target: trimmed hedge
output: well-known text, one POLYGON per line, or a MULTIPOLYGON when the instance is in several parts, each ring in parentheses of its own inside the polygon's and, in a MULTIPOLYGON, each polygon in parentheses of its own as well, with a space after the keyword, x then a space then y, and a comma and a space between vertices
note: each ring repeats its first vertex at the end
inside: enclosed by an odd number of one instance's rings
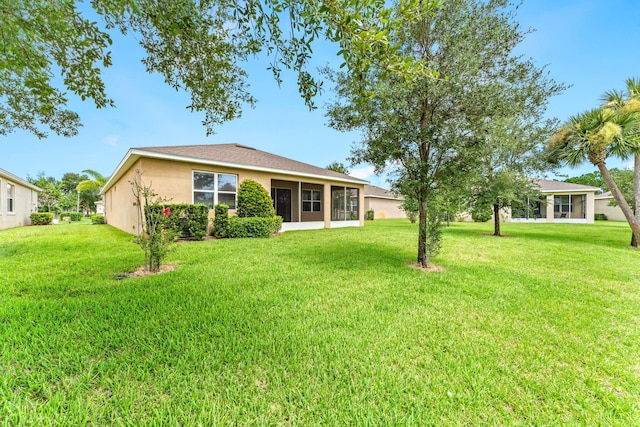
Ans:
POLYGON ((365 214, 365 220, 371 221, 374 220, 374 210, 370 209, 371 210, 367 210, 365 214))
POLYGON ((170 229, 174 230, 180 238, 201 240, 207 235, 208 223, 208 207, 203 204, 170 204, 168 205, 153 205, 145 207, 147 214, 150 213, 157 215, 163 215, 162 227, 166 229, 170 229))
POLYGON ((229 208, 227 204, 220 203, 215 206, 214 210, 213 227, 214 225, 213 232, 214 237, 219 238, 224 238, 228 237, 228 222, 229 220, 228 213, 229 208))
POLYGON ((54 213, 44 212, 35 212, 30 214, 30 218, 32 223, 32 225, 48 225, 52 223, 54 217, 54 213))
POLYGON ((227 237, 234 238, 267 238, 278 231, 279 231, 282 225, 282 217, 277 216, 272 218, 254 217, 245 218, 243 217, 230 217, 228 220, 228 233, 227 237))
POLYGON ((594 219, 597 220, 607 220, 607 218, 606 214, 602 213, 595 213, 594 215, 594 219))
POLYGON ((71 221, 80 221, 83 215, 81 212, 70 211, 68 212, 61 212, 60 215, 61 218, 65 217, 69 217, 71 221))
POLYGON ((92 224, 103 224, 105 223, 104 216, 96 214, 93 214, 90 216, 92 224))
POLYGON ((275 213, 272 199, 267 191, 262 185, 255 181, 247 179, 240 184, 238 191, 238 197, 236 215, 239 217, 259 217, 270 218, 274 217, 275 213))

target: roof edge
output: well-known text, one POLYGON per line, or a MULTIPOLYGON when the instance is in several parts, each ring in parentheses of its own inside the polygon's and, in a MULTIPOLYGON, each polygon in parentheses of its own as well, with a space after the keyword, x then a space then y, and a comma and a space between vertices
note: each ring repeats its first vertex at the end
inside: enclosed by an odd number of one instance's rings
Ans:
POLYGON ((21 184, 21 185, 29 188, 33 190, 39 192, 44 190, 15 175, 1 168, 0 169, 0 175, 2 175, 11 179, 11 180, 21 184))

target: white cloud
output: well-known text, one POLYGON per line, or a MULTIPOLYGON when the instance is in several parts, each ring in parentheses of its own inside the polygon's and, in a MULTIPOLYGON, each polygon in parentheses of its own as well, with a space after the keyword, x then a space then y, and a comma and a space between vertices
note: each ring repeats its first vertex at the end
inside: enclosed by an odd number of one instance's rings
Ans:
POLYGON ((366 179, 374 175, 375 174, 375 170, 373 166, 367 166, 362 168, 351 170, 348 175, 361 179, 366 179))
POLYGON ((105 137, 103 141, 107 144, 114 147, 118 145, 119 137, 120 139, 119 135, 110 135, 106 137, 105 137))

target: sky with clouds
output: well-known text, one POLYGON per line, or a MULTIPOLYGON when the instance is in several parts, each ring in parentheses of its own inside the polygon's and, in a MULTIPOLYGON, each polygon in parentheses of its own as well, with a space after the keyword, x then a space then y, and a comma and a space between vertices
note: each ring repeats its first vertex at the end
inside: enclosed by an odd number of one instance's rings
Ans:
MULTIPOLYGON (((24 178, 40 173, 60 179, 64 173, 92 169, 109 176, 130 148, 163 145, 210 144, 235 142, 322 167, 336 161, 347 164, 351 146, 360 136, 356 133, 343 134, 327 127, 322 106, 331 98, 330 90, 317 100, 318 109, 310 112, 298 95, 295 78, 289 74, 281 86, 277 85, 269 71, 267 62, 254 61, 249 68, 252 91, 259 101, 255 109, 246 108, 242 118, 220 126, 215 135, 207 137, 201 123, 203 116, 188 112, 189 97, 167 86, 161 76, 147 74, 142 63, 143 54, 134 37, 115 35, 112 48, 114 65, 103 72, 109 96, 116 102, 116 108, 96 110, 90 102, 83 102, 72 97, 70 107, 79 112, 84 124, 77 137, 65 138, 52 135, 42 141, 28 133, 19 131, 0 138, 0 167, 24 178)), ((623 89, 625 79, 640 75, 640 0, 525 0, 516 17, 523 27, 536 29, 520 47, 519 52, 535 61, 540 66, 546 65, 553 79, 572 86, 562 94, 550 100, 547 116, 565 120, 570 116, 597 106, 601 95, 608 90, 623 89)), ((369 180, 376 185, 387 186, 384 177, 376 177, 369 165, 356 165, 349 168, 353 176, 369 180)), ((332 48, 316 50, 316 63, 320 66, 330 61, 336 63, 332 48)), ((564 175, 573 176, 596 170, 590 164, 573 170, 563 169, 564 175)), ((630 162, 610 161, 612 167, 632 167, 630 162)))

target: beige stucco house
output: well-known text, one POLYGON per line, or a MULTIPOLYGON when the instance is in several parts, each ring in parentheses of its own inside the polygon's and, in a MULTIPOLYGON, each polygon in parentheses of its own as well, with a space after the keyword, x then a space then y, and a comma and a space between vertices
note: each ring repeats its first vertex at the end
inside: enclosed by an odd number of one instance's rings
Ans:
POLYGON ((406 213, 400 208, 403 201, 402 197, 393 193, 390 191, 380 187, 371 185, 365 185, 364 192, 364 207, 365 211, 372 210, 374 211, 374 219, 406 218, 406 213))
POLYGON ((203 203, 209 206, 211 218, 215 204, 224 203, 230 206, 230 215, 235 213, 238 186, 243 180, 250 179, 258 182, 271 194, 277 215, 284 217, 282 231, 353 226, 362 226, 364 222, 364 187, 367 181, 238 144, 214 144, 210 145, 195 145, 133 148, 128 151, 102 190, 105 222, 130 233, 137 233, 137 209, 130 182, 134 179, 137 169, 142 173, 142 179, 160 196, 170 199, 172 203, 203 203))
POLYGON ((38 193, 41 189, 14 175, 3 169, 0 169, 0 229, 31 225, 30 214, 37 211, 38 193))
POLYGON ((615 200, 610 192, 606 192, 595 196, 595 213, 600 214, 604 214, 608 220, 621 221, 626 221, 624 214, 619 206, 615 205, 615 206, 609 204, 615 200))
POLYGON ((526 222, 569 223, 593 223, 595 210, 595 192, 600 190, 599 188, 577 184, 541 179, 534 180, 543 196, 542 200, 528 200, 531 208, 528 212, 524 210, 512 212, 510 220, 514 222, 526 222))

